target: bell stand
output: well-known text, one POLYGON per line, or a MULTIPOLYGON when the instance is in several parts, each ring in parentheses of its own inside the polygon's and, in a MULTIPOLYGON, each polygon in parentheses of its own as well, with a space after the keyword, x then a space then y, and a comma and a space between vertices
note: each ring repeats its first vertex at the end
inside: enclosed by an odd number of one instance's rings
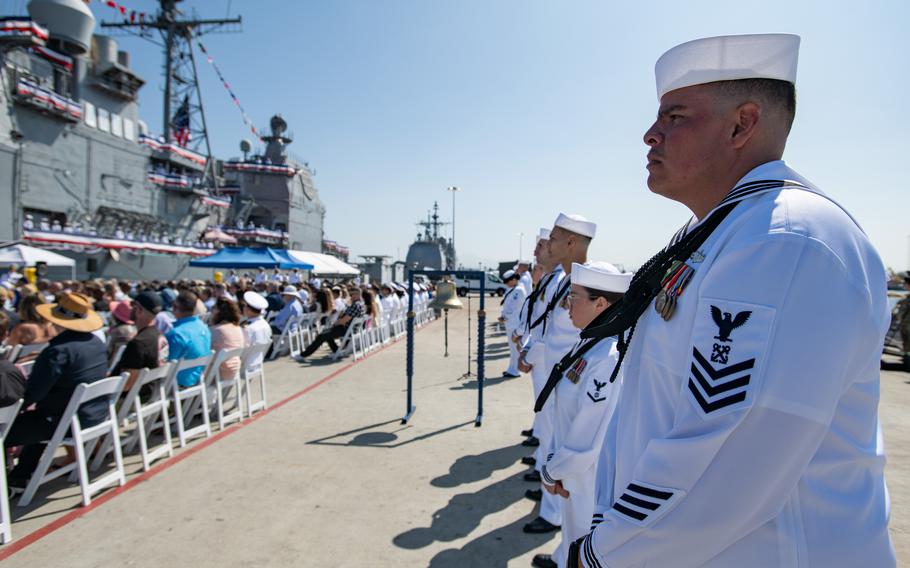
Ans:
MULTIPOLYGON (((481 427, 483 412, 484 363, 485 341, 485 312, 484 308, 486 275, 483 271, 445 270, 411 270, 408 274, 407 348, 406 353, 407 394, 406 401, 406 412, 401 420, 401 424, 407 424, 416 411, 416 406, 413 399, 414 349, 414 323, 415 315, 414 308, 413 285, 415 275, 424 275, 430 277, 439 277, 449 275, 457 276, 467 279, 477 279, 480 283, 480 303, 477 326, 478 330, 477 342, 478 346, 477 367, 478 395, 478 409, 474 422, 476 427, 481 427)), ((470 356, 468 362, 470 374, 470 356)))

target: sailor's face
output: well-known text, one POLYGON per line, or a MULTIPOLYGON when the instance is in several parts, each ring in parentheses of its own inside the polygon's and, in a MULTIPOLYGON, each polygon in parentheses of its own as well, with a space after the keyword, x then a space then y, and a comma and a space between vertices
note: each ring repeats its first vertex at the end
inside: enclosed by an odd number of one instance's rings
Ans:
POLYGON ((569 245, 570 233, 559 227, 553 227, 550 237, 547 242, 547 253, 550 260, 557 263, 561 262, 567 257, 569 245))
POLYGON ((572 284, 568 298, 570 318, 575 328, 584 329, 603 309, 602 305, 606 301, 602 298, 593 298, 584 287, 572 284))
POLYGON ((657 119, 644 135, 644 142, 650 149, 647 155, 648 185, 653 192, 668 198, 683 202, 709 184, 719 165, 726 160, 724 140, 730 138, 725 118, 713 87, 709 85, 698 85, 670 91, 662 96, 660 103, 657 119))

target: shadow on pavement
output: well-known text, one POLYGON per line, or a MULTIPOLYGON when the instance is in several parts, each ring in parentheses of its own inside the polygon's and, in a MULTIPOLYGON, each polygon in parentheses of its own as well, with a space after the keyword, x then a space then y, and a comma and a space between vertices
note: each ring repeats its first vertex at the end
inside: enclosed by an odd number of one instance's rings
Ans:
MULTIPOLYGON (((523 499, 524 488, 516 482, 514 475, 471 493, 460 493, 452 497, 447 505, 433 513, 430 527, 416 527, 394 537, 392 543, 398 547, 411 550, 423 548, 435 542, 448 542, 463 538, 472 532, 486 516, 506 509, 523 499)), ((516 535, 524 535, 519 527, 516 535)), ((521 523, 531 521, 530 516, 521 523)), ((474 565, 487 565, 483 563, 474 565)))
POLYGON ((413 428, 409 425, 400 425, 400 419, 396 418, 385 422, 373 424, 359 428, 335 434, 306 442, 309 445, 316 445, 350 447, 372 447, 390 449, 421 441, 470 425, 474 425, 474 419, 437 430, 409 439, 398 441, 398 433, 413 428), (394 424, 401 426, 387 431, 382 428, 394 424), (370 431, 379 428, 380 430, 370 431), (352 434, 353 438, 348 439, 352 434))
POLYGON ((433 479, 430 483, 433 487, 449 488, 468 483, 479 481, 488 478, 493 472, 510 467, 522 457, 528 453, 528 449, 518 443, 513 446, 509 446, 474 455, 460 456, 452 465, 448 473, 433 479))
POLYGON ((537 534, 527 534, 522 532, 522 527, 531 518, 522 518, 508 525, 498 528, 471 541, 459 549, 446 549, 436 554, 431 560, 429 566, 433 568, 461 568, 469 566, 482 566, 486 568, 506 568, 510 560, 523 555, 537 548, 552 539, 556 538, 559 533, 537 534))
MULTIPOLYGON (((509 381, 518 379, 522 376, 515 377, 505 376, 497 376, 499 377, 485 378, 484 381, 484 387, 486 388, 500 384, 509 381)), ((476 378, 464 382, 457 386, 452 387, 448 390, 477 390, 478 386, 478 382, 476 378)))

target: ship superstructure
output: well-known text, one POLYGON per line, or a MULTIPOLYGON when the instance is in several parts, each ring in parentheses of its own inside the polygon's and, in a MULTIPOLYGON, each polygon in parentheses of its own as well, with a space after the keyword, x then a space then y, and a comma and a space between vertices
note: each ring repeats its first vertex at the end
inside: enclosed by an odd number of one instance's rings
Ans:
MULTIPOLYGON (((95 33, 95 18, 82 0, 30 0, 27 15, 0 18, 0 102, 7 111, 0 116, 0 202, 10 206, 0 206, 0 241, 21 240, 30 244, 61 249, 77 260, 77 277, 169 278, 208 275, 207 271, 187 268, 189 261, 233 240, 238 226, 242 226, 241 244, 272 244, 319 252, 322 246, 322 223, 325 212, 307 165, 288 159, 285 147, 290 141, 283 118, 275 117, 263 153, 244 160, 221 162, 209 154, 205 129, 199 130, 194 116, 201 113, 201 97, 166 111, 168 136, 155 136, 141 119, 137 95, 146 81, 130 68, 130 58, 113 37, 95 33)), ((161 0, 162 10, 156 21, 167 22, 177 0, 161 0)))
POLYGON ((456 265, 456 256, 453 242, 440 234, 440 228, 450 223, 439 221, 438 203, 434 202, 432 212, 428 211, 426 221, 421 221, 416 225, 423 230, 418 233, 414 241, 409 247, 405 262, 408 269, 434 269, 438 270, 455 269, 456 265))

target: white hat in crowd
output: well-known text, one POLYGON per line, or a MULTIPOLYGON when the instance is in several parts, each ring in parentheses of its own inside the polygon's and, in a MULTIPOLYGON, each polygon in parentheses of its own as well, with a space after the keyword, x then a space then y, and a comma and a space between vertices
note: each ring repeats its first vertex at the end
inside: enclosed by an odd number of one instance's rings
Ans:
POLYGON ((283 295, 287 295, 296 296, 298 295, 298 291, 296 287, 292 285, 287 285, 289 286, 285 286, 282 292, 283 295))
POLYGON ((540 228, 539 233, 537 237, 537 241, 544 240, 548 240, 550 236, 550 230, 547 228, 540 228))
POLYGON ((792 34, 755 34, 751 35, 720 36, 694 40, 679 45, 669 50, 660 57, 655 66, 655 71, 658 101, 667 92, 685 87, 719 81, 760 78, 781 80, 795 84, 800 37, 792 34))
POLYGON ((554 223, 554 227, 559 227, 576 234, 590 238, 594 238, 596 233, 596 224, 580 215, 560 213, 554 223))
POLYGON ((262 311, 268 307, 268 301, 263 296, 256 292, 252 291, 248 291, 244 293, 243 298, 244 303, 253 310, 262 311))
POLYGON ((633 274, 620 272, 612 263, 598 261, 585 264, 572 263, 571 283, 588 288, 607 292, 624 293, 628 290, 633 274))
POLYGON ((503 281, 507 281, 516 276, 516 274, 515 270, 507 270, 503 275, 503 281))

